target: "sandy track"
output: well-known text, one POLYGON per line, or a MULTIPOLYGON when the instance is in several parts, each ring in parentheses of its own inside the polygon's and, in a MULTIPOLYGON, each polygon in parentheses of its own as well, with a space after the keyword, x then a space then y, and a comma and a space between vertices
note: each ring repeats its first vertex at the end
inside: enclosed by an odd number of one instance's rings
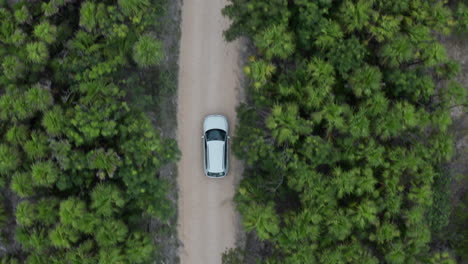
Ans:
POLYGON ((204 176, 202 164, 202 120, 207 115, 216 113, 226 115, 229 121, 230 129, 229 135, 233 135, 236 118, 235 108, 239 101, 238 84, 238 43, 227 44, 222 35, 229 23, 221 14, 221 10, 226 4, 226 0, 185 0, 182 9, 182 24, 179 69, 178 108, 177 117, 178 121, 177 138, 182 155, 178 168, 179 203, 178 232, 181 245, 179 252, 181 264, 221 264, 221 253, 227 248, 234 246, 237 226, 237 219, 232 200, 234 193, 234 183, 240 176, 241 170, 239 162, 230 154, 230 167, 228 176, 222 179, 209 179, 204 176))

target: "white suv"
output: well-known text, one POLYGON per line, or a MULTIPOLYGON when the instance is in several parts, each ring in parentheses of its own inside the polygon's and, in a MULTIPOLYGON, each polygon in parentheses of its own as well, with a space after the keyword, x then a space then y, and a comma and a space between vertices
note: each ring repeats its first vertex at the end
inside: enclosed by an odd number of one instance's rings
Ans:
POLYGON ((204 119, 203 128, 203 133, 202 140, 203 138, 204 162, 204 170, 207 177, 214 178, 221 178, 227 175, 228 167, 228 142, 229 138, 228 133, 228 123, 226 117, 219 115, 209 115, 204 119))

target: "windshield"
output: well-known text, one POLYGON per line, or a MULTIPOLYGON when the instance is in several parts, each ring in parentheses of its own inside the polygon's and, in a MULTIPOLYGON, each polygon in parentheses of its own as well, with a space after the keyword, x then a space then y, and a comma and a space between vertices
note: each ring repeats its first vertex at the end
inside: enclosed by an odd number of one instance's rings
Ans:
POLYGON ((226 134, 225 131, 218 129, 211 129, 206 132, 206 137, 207 141, 217 140, 221 141, 225 141, 226 134))

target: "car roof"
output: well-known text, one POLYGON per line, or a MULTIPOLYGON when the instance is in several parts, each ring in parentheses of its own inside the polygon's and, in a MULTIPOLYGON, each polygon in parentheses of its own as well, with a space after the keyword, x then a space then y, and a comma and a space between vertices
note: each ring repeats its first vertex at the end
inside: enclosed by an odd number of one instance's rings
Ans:
POLYGON ((217 140, 213 140, 211 141, 207 141, 207 171, 216 173, 223 172, 224 172, 224 154, 225 154, 224 150, 225 142, 223 141, 217 140))

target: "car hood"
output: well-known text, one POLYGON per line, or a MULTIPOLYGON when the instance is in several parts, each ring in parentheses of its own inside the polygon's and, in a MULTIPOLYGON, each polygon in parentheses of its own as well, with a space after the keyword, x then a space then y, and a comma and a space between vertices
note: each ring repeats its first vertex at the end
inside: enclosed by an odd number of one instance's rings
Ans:
POLYGON ((208 141, 207 144, 207 148, 208 162, 207 171, 215 173, 223 172, 225 168, 224 163, 224 152, 225 142, 223 141, 213 140, 215 141, 208 141))
POLYGON ((228 125, 227 121, 225 117, 221 115, 210 115, 205 118, 203 125, 204 132, 205 132, 211 129, 220 129, 225 131, 226 133, 228 130, 228 125))

